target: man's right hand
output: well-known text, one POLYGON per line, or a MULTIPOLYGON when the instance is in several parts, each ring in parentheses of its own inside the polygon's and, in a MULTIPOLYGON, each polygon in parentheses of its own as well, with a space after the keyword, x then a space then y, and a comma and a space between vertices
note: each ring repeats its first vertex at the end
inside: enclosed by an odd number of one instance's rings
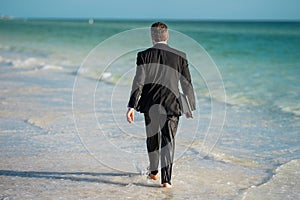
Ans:
POLYGON ((129 123, 133 123, 134 121, 134 109, 133 108, 129 108, 126 114, 127 120, 129 123))

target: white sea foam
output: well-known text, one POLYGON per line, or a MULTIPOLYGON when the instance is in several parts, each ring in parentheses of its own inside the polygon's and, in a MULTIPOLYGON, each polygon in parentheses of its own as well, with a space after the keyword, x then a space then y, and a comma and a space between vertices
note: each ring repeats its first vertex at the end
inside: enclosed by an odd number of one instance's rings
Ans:
POLYGON ((12 61, 13 67, 20 68, 25 68, 30 69, 44 66, 45 64, 45 62, 37 58, 31 57, 25 59, 24 60, 22 59, 17 59, 12 61))
POLYGON ((62 70, 65 69, 61 66, 55 65, 49 65, 47 64, 45 65, 40 69, 45 70, 62 70))
POLYGON ((294 114, 295 115, 300 116, 300 105, 298 104, 296 105, 292 105, 283 107, 283 106, 280 107, 282 111, 294 114))
POLYGON ((0 63, 6 65, 12 65, 12 63, 13 63, 11 59, 1 56, 0 57, 0 63))
POLYGON ((101 79, 105 80, 106 79, 110 78, 112 75, 112 73, 108 72, 104 72, 102 75, 101 79))
POLYGON ((61 65, 60 65, 49 63, 54 60, 50 60, 48 59, 46 60, 41 58, 33 57, 24 58, 16 55, 14 55, 12 59, 11 57, 0 56, 0 63, 6 65, 12 66, 14 68, 26 69, 31 70, 58 70, 60 71, 66 69, 61 65))

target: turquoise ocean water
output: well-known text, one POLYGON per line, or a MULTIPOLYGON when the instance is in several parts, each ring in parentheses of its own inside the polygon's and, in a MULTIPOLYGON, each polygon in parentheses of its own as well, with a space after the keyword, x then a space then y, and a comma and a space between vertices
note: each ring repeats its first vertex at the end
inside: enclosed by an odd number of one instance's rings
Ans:
MULTIPOLYGON (((300 115, 298 80, 299 70, 299 34, 300 30, 299 23, 269 22, 183 22, 169 22, 170 28, 187 35, 199 43, 210 55, 220 70, 226 89, 228 103, 240 105, 265 105, 278 110, 296 115, 300 115)), ((25 56, 32 58, 46 59, 48 64, 55 64, 76 70, 88 52, 102 41, 120 32, 136 28, 145 28, 152 22, 132 22, 96 21, 92 26, 84 21, 31 21, 15 20, 13 21, 1 21, 1 46, 2 62, 6 61, 6 56, 16 55, 20 57, 25 56)), ((41 63, 32 62, 37 65, 41 63)))
MULTIPOLYGON (((170 29, 184 34, 200 44, 207 52, 213 60, 220 72, 226 93, 226 99, 224 103, 222 98, 216 100, 226 105, 226 116, 221 136, 215 145, 216 153, 209 156, 226 163, 231 161, 235 164, 266 171, 271 177, 263 178, 262 182, 272 180, 277 169, 281 169, 284 177, 291 178, 293 172, 299 171, 300 145, 300 27, 298 22, 208 22, 186 21, 171 21, 167 23, 170 29)), ((1 20, 0 25, 0 60, 1 74, 17 71, 29 71, 33 73, 40 70, 51 69, 56 73, 77 74, 80 65, 91 50, 102 41, 123 31, 139 28, 149 27, 151 21, 107 21, 95 20, 93 24, 89 24, 86 20, 70 21, 56 20, 1 20)), ((205 114, 210 112, 210 96, 202 80, 197 78, 196 73, 193 79, 197 94, 201 123, 205 124, 208 119, 205 114)), ((105 74, 111 78, 109 83, 104 83, 109 88, 119 83, 123 74, 122 65, 134 68, 136 50, 116 64, 119 69, 105 74)), ((279 185, 288 184, 289 192, 299 197, 300 193, 293 190, 294 185, 284 180, 272 183, 270 191, 275 190, 279 185)), ((190 140, 188 135, 181 135, 179 141, 201 141, 206 137, 200 134, 190 140)), ((92 78, 95 82, 100 75, 82 70, 80 76, 92 78)), ((111 47, 111 51, 126 45, 126 41, 111 47)), ((198 156, 192 150, 187 153, 187 157, 198 156)), ((99 55, 99 62, 111 52, 99 55)), ((128 89, 131 81, 124 81, 124 85, 128 89)), ((125 91, 124 102, 127 101, 129 91, 125 91)), ((208 127, 200 125, 199 132, 203 131, 208 127)), ((103 105, 110 105, 110 98, 103 105)), ((263 194, 264 189, 256 191, 263 194)), ((135 149, 134 145, 128 149, 135 149)))

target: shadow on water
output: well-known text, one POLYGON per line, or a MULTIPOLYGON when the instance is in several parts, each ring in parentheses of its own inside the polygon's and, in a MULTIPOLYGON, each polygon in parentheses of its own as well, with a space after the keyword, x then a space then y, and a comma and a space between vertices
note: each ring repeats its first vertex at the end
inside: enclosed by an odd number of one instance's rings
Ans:
POLYGON ((60 172, 38 171, 24 171, 4 170, 0 170, 0 176, 22 177, 23 178, 33 178, 50 179, 65 180, 82 182, 97 183, 101 183, 114 185, 121 186, 126 186, 130 184, 138 186, 153 187, 158 187, 158 185, 152 185, 141 183, 135 183, 129 182, 133 180, 131 179, 128 180, 128 183, 109 180, 109 178, 116 177, 122 177, 127 178, 135 176, 142 176, 138 173, 105 173, 83 172, 60 172), (95 176, 93 177, 85 177, 87 176, 95 176), (93 178, 96 177, 98 178, 93 178))

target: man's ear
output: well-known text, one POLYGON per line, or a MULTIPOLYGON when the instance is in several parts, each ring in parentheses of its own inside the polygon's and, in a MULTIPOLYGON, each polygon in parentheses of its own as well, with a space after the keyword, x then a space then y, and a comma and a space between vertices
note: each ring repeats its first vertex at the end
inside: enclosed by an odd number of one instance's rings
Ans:
POLYGON ((152 37, 152 43, 155 44, 156 42, 152 37))
POLYGON ((167 37, 166 41, 168 41, 169 37, 169 32, 167 32, 167 37))

